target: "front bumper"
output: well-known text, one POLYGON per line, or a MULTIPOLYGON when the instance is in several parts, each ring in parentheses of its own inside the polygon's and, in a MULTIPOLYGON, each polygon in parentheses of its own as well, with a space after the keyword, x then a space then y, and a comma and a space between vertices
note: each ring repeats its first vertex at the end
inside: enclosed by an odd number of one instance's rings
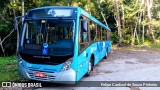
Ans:
MULTIPOLYGON (((48 82, 59 83, 70 84, 74 84, 76 81, 76 73, 71 67, 69 70, 57 72, 40 71, 38 70, 39 69, 35 70, 31 68, 25 68, 22 66, 18 65, 18 67, 19 73, 21 77, 26 79, 31 80, 43 81, 48 82), (46 74, 46 77, 43 78, 35 76, 34 73, 37 72, 42 72, 46 74)), ((43 66, 40 67, 43 68, 43 66)))

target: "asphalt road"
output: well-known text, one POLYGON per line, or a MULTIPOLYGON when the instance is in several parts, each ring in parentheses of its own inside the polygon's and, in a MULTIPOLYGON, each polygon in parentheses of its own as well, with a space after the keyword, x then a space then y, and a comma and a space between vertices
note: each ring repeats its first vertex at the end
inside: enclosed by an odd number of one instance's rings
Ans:
MULTIPOLYGON (((156 51, 140 50, 134 50, 120 49, 116 48, 112 50, 111 54, 109 54, 107 59, 104 59, 94 67, 94 69, 91 75, 91 76, 82 78, 81 81, 92 81, 94 82, 99 81, 160 81, 160 51, 156 51)), ((55 90, 59 89, 76 90, 107 90, 105 89, 110 90, 160 90, 160 87, 119 87, 83 87, 76 85, 79 87, 73 87, 71 86, 67 87, 63 87, 67 85, 52 85, 51 83, 50 87, 39 88, 36 90, 45 90, 43 89, 50 90, 48 89, 55 90), (54 87, 57 86, 59 87, 54 87)))

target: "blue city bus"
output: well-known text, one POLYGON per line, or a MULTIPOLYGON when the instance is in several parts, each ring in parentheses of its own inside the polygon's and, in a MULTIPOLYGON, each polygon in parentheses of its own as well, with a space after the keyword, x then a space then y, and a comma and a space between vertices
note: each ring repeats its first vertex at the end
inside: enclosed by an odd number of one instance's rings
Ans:
MULTIPOLYGON (((48 82, 63 83, 68 83, 70 82, 75 83, 80 80, 84 76, 89 76, 92 71, 94 66, 100 61, 104 58, 106 58, 108 53, 111 51, 110 28, 102 23, 85 11, 79 7, 61 6, 48 6, 46 7, 42 7, 29 10, 23 17, 23 24, 20 32, 20 36, 18 50, 18 68, 20 76, 25 79, 30 80, 44 81, 48 82)), ((16 22, 15 26, 17 26, 16 22)), ((17 16, 15 20, 16 21, 17 16)))

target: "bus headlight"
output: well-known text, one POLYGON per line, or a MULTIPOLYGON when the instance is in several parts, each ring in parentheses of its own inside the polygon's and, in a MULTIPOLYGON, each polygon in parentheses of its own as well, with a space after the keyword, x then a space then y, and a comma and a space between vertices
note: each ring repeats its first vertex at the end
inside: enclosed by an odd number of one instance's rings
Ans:
POLYGON ((21 55, 18 53, 18 62, 19 66, 25 67, 24 66, 21 55))
POLYGON ((61 70, 61 71, 65 71, 69 69, 71 64, 71 61, 66 61, 63 66, 61 70))
POLYGON ((19 58, 18 62, 19 66, 24 67, 24 65, 21 58, 19 58))

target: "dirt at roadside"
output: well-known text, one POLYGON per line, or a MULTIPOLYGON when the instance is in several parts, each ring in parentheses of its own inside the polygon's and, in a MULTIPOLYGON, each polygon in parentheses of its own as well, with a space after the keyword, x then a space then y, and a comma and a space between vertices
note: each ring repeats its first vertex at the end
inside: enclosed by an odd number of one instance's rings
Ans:
POLYGON ((112 63, 111 64, 115 62, 117 63, 120 62, 124 62, 124 64, 160 64, 160 51, 155 51, 143 49, 135 49, 119 48, 113 48, 110 54, 109 53, 107 59, 104 59, 97 64, 94 68, 94 71, 92 73, 93 76, 99 74, 103 73, 101 72, 108 74, 106 73, 110 73, 114 72, 110 70, 104 70, 106 71, 99 69, 99 68, 104 65, 107 65, 108 63, 112 63))

